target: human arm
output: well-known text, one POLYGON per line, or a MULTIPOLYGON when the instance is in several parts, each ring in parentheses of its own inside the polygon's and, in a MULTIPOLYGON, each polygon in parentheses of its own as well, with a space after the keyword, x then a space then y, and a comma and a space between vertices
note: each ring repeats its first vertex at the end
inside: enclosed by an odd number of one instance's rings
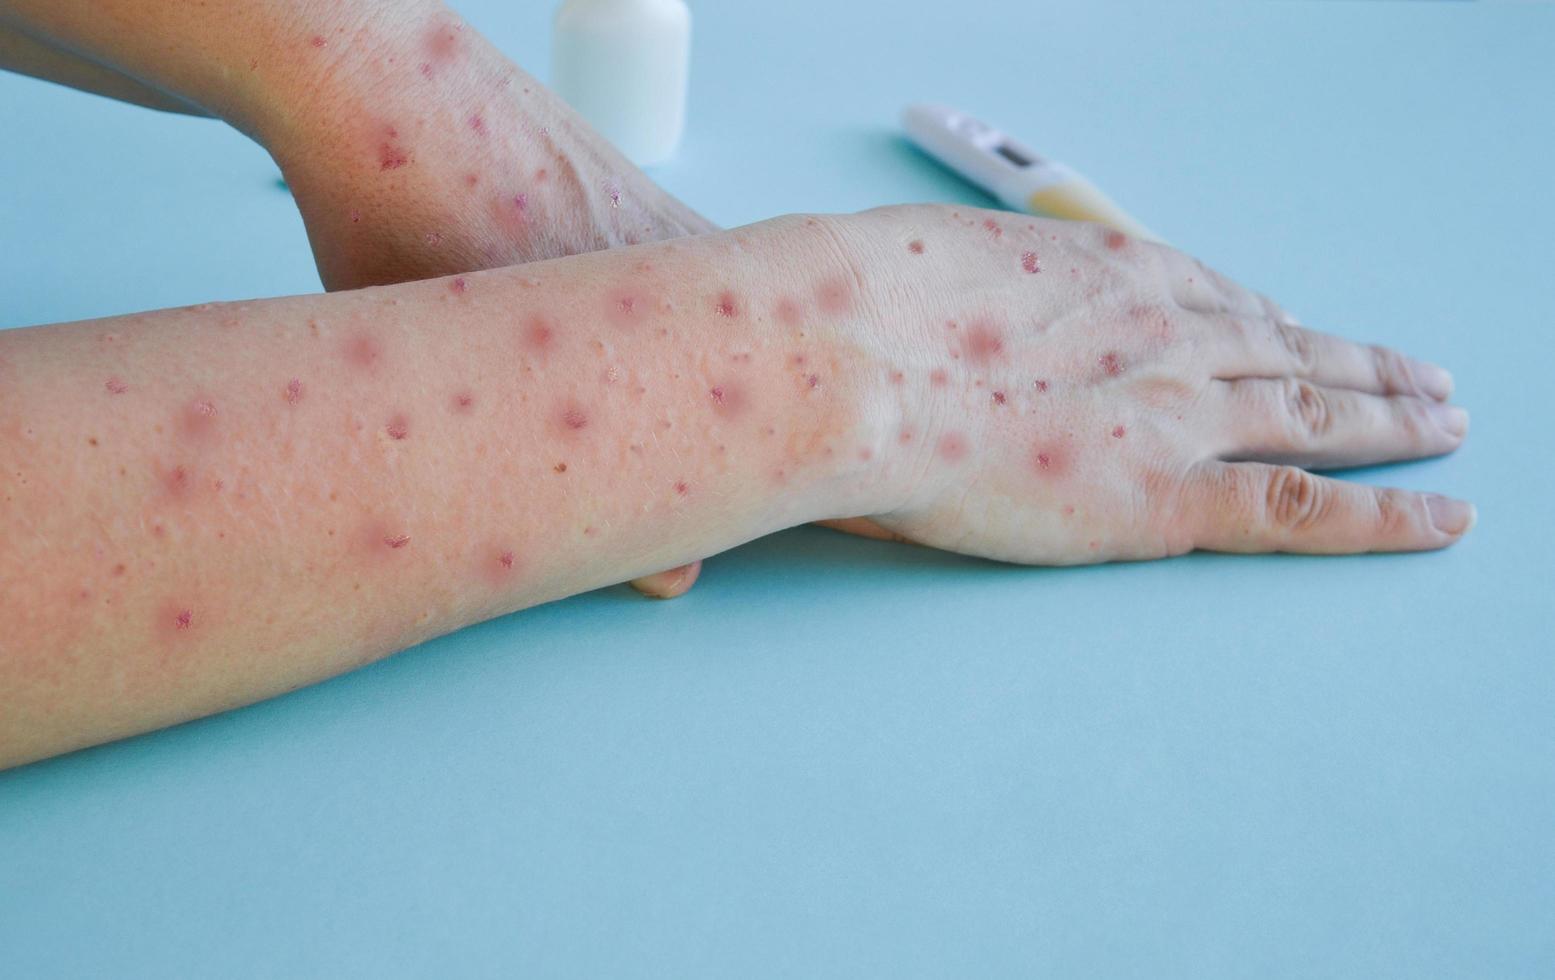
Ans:
POLYGON ((211 306, 0 333, 0 622, 0 765, 12 764, 244 704, 326 677, 470 622, 689 561, 793 523, 863 514, 912 541, 1007 561, 1060 564, 1159 557, 1191 550, 1350 552, 1444 547, 1469 529, 1473 508, 1442 497, 1340 483, 1283 464, 1340 465, 1450 452, 1467 426, 1440 368, 1293 327, 1279 310, 1174 251, 1076 225, 949 208, 907 207, 838 218, 786 218, 730 232, 504 270, 351 293, 211 306))
POLYGON ((256 139, 274 156, 297 199, 327 288, 349 288, 491 268, 711 230, 713 225, 664 192, 581 121, 570 109, 437 0, 276 0, 262 4, 171 4, 153 0, 0 0, 0 24, 81 56, 225 120, 256 139))

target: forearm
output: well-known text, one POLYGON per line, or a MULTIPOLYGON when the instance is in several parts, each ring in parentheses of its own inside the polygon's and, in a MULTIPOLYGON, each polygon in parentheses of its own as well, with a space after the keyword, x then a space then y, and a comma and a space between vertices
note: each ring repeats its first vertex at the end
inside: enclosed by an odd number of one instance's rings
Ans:
POLYGON ((370 3, 298 0, 251 5, 163 3, 158 0, 0 0, 0 17, 209 110, 259 140, 276 157, 298 201, 327 287, 346 288, 494 267, 711 230, 712 225, 661 192, 562 103, 438 1, 408 0, 370 3))
POLYGON ((727 235, 354 293, 211 306, 0 333, 0 583, 0 764, 12 764, 225 709, 314 681, 471 622, 692 560, 786 525, 874 510, 873 448, 883 437, 865 395, 876 359, 849 340, 845 313, 818 313, 800 328, 762 314, 783 292, 805 294, 828 267, 845 277, 825 229, 786 219, 727 235))
POLYGON ((19 30, 0 23, 0 68, 113 99, 163 111, 194 115, 207 115, 199 107, 75 54, 42 42, 19 30))

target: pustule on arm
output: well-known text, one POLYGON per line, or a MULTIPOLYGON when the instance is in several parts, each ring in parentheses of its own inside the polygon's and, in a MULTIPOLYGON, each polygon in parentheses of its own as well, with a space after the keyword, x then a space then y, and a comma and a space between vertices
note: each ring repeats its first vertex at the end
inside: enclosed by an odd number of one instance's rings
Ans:
POLYGON ((858 288, 821 234, 798 218, 724 235, 353 293, 199 307, 0 333, 0 621, 0 763, 19 761, 221 710, 311 682, 467 623, 695 559, 787 525, 871 511, 878 488, 875 450, 890 439, 875 414, 873 354, 853 342, 858 288))

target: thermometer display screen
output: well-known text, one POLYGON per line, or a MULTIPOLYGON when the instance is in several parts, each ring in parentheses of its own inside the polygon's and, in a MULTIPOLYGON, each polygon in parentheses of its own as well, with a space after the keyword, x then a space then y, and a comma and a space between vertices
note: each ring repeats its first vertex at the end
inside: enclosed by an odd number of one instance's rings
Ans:
POLYGON ((1024 168, 1033 164, 1034 160, 1008 144, 1001 144, 995 148, 995 152, 1016 166, 1024 168))

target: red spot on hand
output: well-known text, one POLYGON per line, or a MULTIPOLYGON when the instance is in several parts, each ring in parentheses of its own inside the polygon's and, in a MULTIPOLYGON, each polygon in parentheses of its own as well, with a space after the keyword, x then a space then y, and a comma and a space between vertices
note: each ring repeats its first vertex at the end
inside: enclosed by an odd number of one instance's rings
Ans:
POLYGON ((311 46, 315 48, 321 48, 325 46, 326 40, 322 35, 315 35, 311 37, 310 42, 311 46))
POLYGON ((938 453, 940 457, 949 462, 959 462, 967 457, 968 445, 965 437, 957 433, 948 433, 941 438, 938 445, 938 453))
POLYGON ((1113 230, 1109 230, 1105 235, 1105 245, 1109 250, 1118 251, 1124 248, 1127 243, 1127 238, 1123 233, 1113 230))
POLYGON ((1027 251, 1022 254, 1021 261, 1021 265, 1024 271, 1028 273, 1038 273, 1040 270, 1040 265, 1038 257, 1035 252, 1027 251))
POLYGON ((812 389, 818 388, 820 385, 820 380, 818 375, 812 373, 807 376, 805 380, 807 388, 812 389))
POLYGON ((735 298, 731 292, 725 291, 718 296, 713 311, 720 316, 730 318, 738 317, 738 307, 735 298))
POLYGON ((283 393, 283 397, 286 402, 291 405, 295 405, 299 403, 303 396, 303 387, 300 379, 292 378, 288 382, 283 393))
POLYGON ((128 385, 120 379, 116 377, 110 377, 105 382, 105 388, 110 394, 117 395, 122 394, 128 391, 128 385))
POLYGON ((476 133, 484 136, 486 132, 486 127, 483 117, 477 114, 470 117, 469 122, 470 128, 476 133))
POLYGON ((1105 353, 1098 358, 1098 363, 1106 374, 1111 377, 1116 377, 1124 373, 1125 368, 1120 354, 1114 351, 1110 351, 1105 353))
POLYGON ((1004 392, 996 390, 992 392, 992 399, 995 405, 1005 405, 1007 400, 1004 392))
POLYGON ((567 472, 568 467, 565 462, 559 462, 552 467, 554 471, 559 474, 563 474, 567 472))
POLYGON ((1033 448, 1031 458, 1032 468, 1038 476, 1049 479, 1059 479, 1068 475, 1072 467, 1072 455, 1067 439, 1058 438, 1042 440, 1033 448))
POLYGON ((679 481, 675 483, 674 488, 677 494, 684 496, 688 494, 689 490, 689 485, 684 481, 679 481))
POLYGON ((526 212, 529 203, 527 193, 518 193, 512 197, 511 202, 514 209, 518 212, 526 212))
POLYGON ((384 545, 391 549, 401 549, 407 546, 411 540, 410 534, 400 533, 401 534, 389 535, 384 536, 383 541, 384 545))
POLYGON ((456 294, 462 294, 468 291, 468 282, 466 278, 462 276, 458 276, 451 280, 449 285, 452 292, 456 294))
POLYGON ((589 423, 588 417, 581 409, 574 407, 568 407, 563 410, 561 418, 564 426, 570 430, 577 431, 586 428, 589 423))
POLYGON ((930 374, 930 381, 932 385, 938 387, 948 384, 948 373, 943 369, 934 369, 930 374))
POLYGON ((385 429, 390 438, 398 441, 406 439, 409 433, 408 419, 402 414, 395 414, 388 422, 385 429))
POLYGON ((792 297, 781 297, 776 306, 776 314, 780 322, 789 327, 797 327, 802 323, 803 315, 800 305, 792 297))
POLYGON ((505 570, 510 570, 514 567, 515 561, 515 554, 511 551, 503 551, 497 557, 498 564, 505 570))
POLYGON ((1111 435, 1115 438, 1122 439, 1126 433, 1125 426, 1119 425, 1112 428, 1111 435))
POLYGON ((193 611, 189 609, 185 609, 178 611, 174 618, 174 627, 178 630, 189 630, 193 625, 193 611))
POLYGON ((849 312, 853 305, 852 292, 847 282, 842 279, 830 279, 820 284, 816 290, 817 304, 822 311, 831 315, 843 315, 849 312))
POLYGON ((472 410, 474 402, 474 398, 472 394, 466 391, 461 391, 454 396, 453 401, 454 410, 462 414, 467 414, 472 410))
POLYGON ((1039 392, 1047 392, 1049 387, 1048 382, 1045 380, 1038 379, 1033 382, 1033 387, 1039 392))
POLYGON ((995 220, 988 218, 983 221, 983 226, 986 231, 995 238, 1002 237, 1003 230, 995 220))
POLYGON ((912 254, 919 255, 924 254, 925 248, 923 241, 919 240, 914 240, 908 244, 907 248, 912 254))
POLYGON ((964 342, 965 353, 969 360, 977 364, 986 364, 1000 357, 1004 350, 1004 341, 999 330, 985 321, 975 321, 968 327, 964 342))

